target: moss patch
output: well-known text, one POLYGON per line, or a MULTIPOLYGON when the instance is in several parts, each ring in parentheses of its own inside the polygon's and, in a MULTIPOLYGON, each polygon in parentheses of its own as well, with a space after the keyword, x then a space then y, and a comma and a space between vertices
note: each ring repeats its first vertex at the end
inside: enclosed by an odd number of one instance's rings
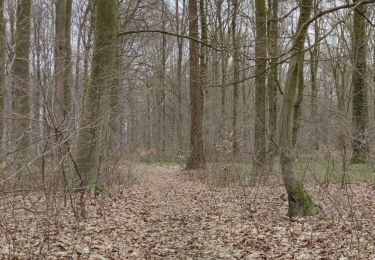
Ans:
POLYGON ((305 190, 302 182, 298 181, 297 181, 294 193, 291 196, 289 203, 288 216, 291 217, 299 217, 315 215, 318 211, 318 209, 313 202, 310 194, 305 190))

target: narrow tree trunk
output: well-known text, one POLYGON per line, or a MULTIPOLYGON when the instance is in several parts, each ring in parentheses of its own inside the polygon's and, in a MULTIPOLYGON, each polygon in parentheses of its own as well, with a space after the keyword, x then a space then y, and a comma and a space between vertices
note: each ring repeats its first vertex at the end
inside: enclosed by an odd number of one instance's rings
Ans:
POLYGON ((0 0, 0 152, 2 149, 3 134, 4 126, 4 106, 5 86, 5 23, 3 15, 4 13, 4 0, 0 0))
MULTIPOLYGON (((113 83, 110 89, 110 138, 110 149, 114 150, 118 150, 121 146, 121 142, 118 141, 121 140, 121 128, 123 125, 124 118, 123 114, 121 110, 122 107, 120 103, 121 97, 120 84, 121 80, 120 73, 121 62, 120 43, 118 39, 115 39, 113 43, 114 61, 112 76, 113 76, 113 83)), ((115 8, 114 12, 116 17, 115 24, 116 35, 118 32, 119 3, 117 3, 114 8, 115 8)))
MULTIPOLYGON (((162 36, 162 61, 161 82, 162 91, 161 96, 161 113, 162 121, 161 119, 162 139, 162 154, 165 155, 166 143, 166 92, 165 88, 166 82, 165 83, 166 65, 166 38, 164 33, 162 36)), ((162 15, 161 19, 162 25, 162 30, 165 31, 165 5, 164 0, 162 2, 162 15)))
POLYGON ((193 38, 189 40, 189 51, 190 73, 190 100, 191 128, 190 135, 191 149, 189 158, 186 167, 188 169, 205 168, 205 157, 203 147, 202 117, 203 115, 203 93, 200 81, 199 54, 199 45, 194 39, 198 39, 198 25, 197 4, 197 0, 189 0, 188 4, 189 8, 189 36, 193 38))
POLYGON ((310 18, 313 0, 302 0, 300 6, 300 15, 291 51, 291 55, 293 55, 289 62, 287 78, 285 86, 280 116, 279 119, 279 142, 281 169, 284 183, 288 196, 288 201, 289 205, 288 212, 288 216, 292 217, 299 216, 311 215, 315 213, 314 205, 310 196, 305 190, 302 183, 296 178, 294 169, 295 165, 293 140, 294 114, 294 108, 298 87, 301 83, 300 79, 303 68, 303 62, 304 52, 302 51, 307 33, 307 27, 305 24, 310 18))
MULTIPOLYGON (((368 118, 367 94, 366 73, 367 63, 366 59, 367 51, 366 18, 362 16, 366 13, 366 5, 361 5, 354 10, 353 25, 353 52, 354 66, 352 74, 353 96, 352 104, 353 114, 353 139, 352 143, 353 149, 353 153, 351 161, 353 164, 364 163, 368 157, 369 149, 368 136, 367 138, 368 118)), ((358 3, 358 0, 354 1, 358 3)))
MULTIPOLYGON (((208 79, 208 52, 207 48, 204 44, 200 44, 200 81, 202 92, 207 95, 203 95, 203 103, 209 99, 208 90, 204 92, 203 91, 207 83, 208 79)), ((199 0, 199 8, 200 24, 201 32, 200 37, 201 35, 201 41, 205 43, 208 41, 207 28, 207 20, 205 7, 206 1, 204 0, 199 0)), ((206 126, 209 121, 209 112, 207 104, 202 111, 202 121, 204 122, 202 128, 204 129, 203 138, 208 146, 209 148, 210 138, 210 128, 206 126)))
POLYGON ((268 91, 269 127, 269 138, 268 155, 267 162, 270 169, 273 169, 273 164, 277 151, 276 152, 277 134, 277 96, 278 74, 279 73, 278 58, 279 53, 278 48, 278 38, 279 34, 278 25, 278 18, 279 0, 268 0, 270 11, 269 9, 270 18, 268 32, 268 52, 270 57, 268 77, 268 86, 267 84, 268 91))
POLYGON ((239 91, 239 87, 240 71, 239 64, 240 60, 239 53, 239 44, 237 34, 236 22, 238 9, 238 4, 237 0, 233 0, 233 4, 232 9, 233 7, 232 22, 232 35, 233 57, 233 78, 234 82, 233 87, 233 104, 232 125, 233 139, 232 143, 233 157, 237 156, 239 151, 238 142, 238 132, 237 119, 238 109, 239 91))
POLYGON ((71 69, 71 24, 72 4, 72 0, 56 0, 56 15, 55 30, 56 34, 55 57, 55 97, 54 108, 55 114, 58 124, 60 124, 68 118, 66 118, 70 111, 71 89, 71 80, 72 76, 71 69))
MULTIPOLYGON (((220 133, 222 139, 224 136, 224 132, 226 124, 225 125, 226 119, 226 99, 227 69, 228 59, 227 54, 224 50, 221 53, 221 86, 220 90, 221 98, 221 104, 220 106, 221 110, 220 115, 221 113, 220 122, 220 133)), ((222 5, 223 1, 219 0, 217 3, 217 12, 216 14, 219 25, 218 32, 219 30, 219 36, 220 44, 224 46, 225 44, 225 29, 223 25, 222 16, 222 5)))
MULTIPOLYGON (((177 37, 177 45, 178 49, 177 60, 177 88, 176 93, 177 101, 176 124, 177 137, 178 147, 178 153, 181 154, 182 152, 182 98, 181 94, 182 86, 182 73, 183 51, 183 39, 179 37, 177 37)), ((179 9, 179 0, 176 0, 176 13, 177 33, 180 34, 181 30, 180 26, 179 9)), ((182 19, 183 19, 185 13, 184 8, 185 4, 183 2, 182 19)))
POLYGON ((255 0, 256 18, 256 28, 255 51, 255 62, 256 66, 255 71, 256 75, 255 82, 255 141, 255 146, 254 148, 255 152, 253 162, 253 167, 254 177, 266 172, 266 158, 267 154, 266 135, 266 105, 265 100, 266 96, 266 76, 267 54, 267 43, 266 39, 267 27, 267 17, 265 0, 255 0))
MULTIPOLYGON (((294 104, 293 113, 293 119, 292 140, 292 146, 295 147, 297 142, 298 135, 300 124, 300 119, 299 121, 302 112, 301 109, 301 104, 303 100, 304 84, 304 67, 303 69, 304 61, 304 54, 300 55, 299 54, 299 58, 297 62, 297 68, 298 72, 297 79, 297 93, 296 100, 294 104)), ((301 49, 303 49, 303 46, 301 46, 301 49)))
MULTIPOLYGON (((248 138, 248 96, 247 85, 246 81, 243 81, 241 85, 242 85, 242 104, 243 108, 242 109, 243 131, 243 135, 244 147, 245 151, 247 151, 248 145, 247 146, 248 138)), ((243 61, 242 73, 242 77, 243 79, 246 78, 246 63, 247 62, 243 61)))
POLYGON ((318 92, 317 75, 318 69, 318 65, 319 45, 320 47, 319 41, 319 37, 320 37, 318 21, 315 21, 314 28, 315 41, 315 45, 310 53, 311 57, 310 76, 311 74, 311 117, 312 119, 314 124, 313 129, 313 136, 312 141, 314 150, 319 150, 319 137, 318 126, 316 125, 318 122, 318 108, 317 104, 318 92))
POLYGON ((15 116, 17 120, 16 126, 17 132, 18 146, 21 148, 26 148, 30 142, 30 139, 28 131, 29 127, 29 115, 30 111, 29 98, 30 93, 29 78, 29 61, 30 39, 30 32, 31 12, 32 0, 20 0, 17 6, 17 17, 16 34, 15 59, 13 65, 13 78, 15 98, 15 105, 14 110, 16 115, 15 116))

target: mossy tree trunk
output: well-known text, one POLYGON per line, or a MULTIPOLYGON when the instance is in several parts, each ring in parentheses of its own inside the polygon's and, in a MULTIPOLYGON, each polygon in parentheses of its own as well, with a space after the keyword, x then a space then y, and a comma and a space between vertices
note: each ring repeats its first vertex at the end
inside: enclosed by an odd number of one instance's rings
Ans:
POLYGON ((29 62, 30 40, 30 34, 31 12, 32 0, 20 0, 17 6, 17 18, 15 42, 15 57, 12 69, 14 94, 15 98, 14 108, 16 123, 15 129, 17 129, 16 138, 18 141, 18 147, 24 149, 30 144, 29 127, 29 116, 30 110, 29 95, 30 91, 29 80, 29 62))
MULTIPOLYGON (((367 136, 368 120, 368 109, 366 75, 367 62, 366 60, 367 50, 366 19, 364 16, 366 12, 366 5, 360 5, 353 11, 353 49, 352 47, 353 55, 353 67, 352 78, 353 94, 352 105, 353 115, 352 119, 353 127, 353 139, 352 143, 353 149, 353 153, 351 161, 353 164, 364 163, 368 157, 369 149, 369 145, 367 136)), ((358 0, 354 2, 359 2, 358 0)))
POLYGON ((293 138, 293 130, 295 122, 294 111, 296 99, 297 99, 297 92, 301 83, 301 74, 303 70, 304 50, 303 52, 304 43, 307 33, 307 27, 305 22, 309 20, 312 10, 313 0, 301 0, 300 7, 300 15, 296 31, 296 35, 294 37, 291 52, 292 57, 289 62, 286 84, 285 85, 284 92, 279 120, 279 142, 281 169, 284 183, 288 196, 288 201, 289 205, 288 212, 288 216, 293 217, 297 217, 315 214, 315 208, 310 196, 304 188, 302 182, 298 180, 295 174, 295 164, 293 138))
POLYGON ((255 71, 256 76, 255 81, 255 134, 254 139, 255 145, 254 149, 255 153, 253 161, 253 166, 254 176, 259 176, 266 173, 267 150, 266 139, 266 83, 267 52, 267 13, 265 0, 255 0, 256 26, 255 49, 255 62, 256 66, 255 71))
POLYGON ((189 0, 188 5, 189 15, 188 13, 189 27, 189 35, 191 39, 189 41, 189 52, 190 74, 190 115, 191 119, 190 140, 190 153, 186 167, 188 169, 197 169, 205 167, 205 158, 203 146, 203 133, 202 129, 203 113, 203 107, 204 103, 202 86, 200 82, 201 78, 201 73, 199 63, 199 44, 192 39, 198 39, 198 23, 197 0, 189 0))
POLYGON ((96 17, 94 29, 95 31, 91 78, 86 91, 84 111, 81 119, 77 143, 76 164, 83 178, 82 186, 88 190, 98 187, 97 179, 99 170, 99 164, 101 152, 105 141, 105 135, 107 131, 107 126, 110 113, 110 99, 111 87, 113 84, 116 61, 117 23, 117 13, 116 9, 118 4, 117 0, 98 0, 96 3, 96 17))

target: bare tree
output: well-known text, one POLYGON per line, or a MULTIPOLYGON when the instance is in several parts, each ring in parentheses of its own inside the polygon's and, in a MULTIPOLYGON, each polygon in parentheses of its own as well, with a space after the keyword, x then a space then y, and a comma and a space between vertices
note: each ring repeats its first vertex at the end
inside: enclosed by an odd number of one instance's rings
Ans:
POLYGON ((198 37, 198 23, 197 0, 189 0, 188 4, 189 12, 188 16, 189 20, 189 52, 190 74, 190 114, 191 118, 190 143, 190 155, 187 162, 186 169, 196 169, 205 167, 205 157, 203 147, 203 133, 202 129, 203 109, 203 92, 200 80, 199 51, 199 45, 196 40, 198 37))
POLYGON ((295 174, 294 149, 295 142, 294 139, 296 134, 294 131, 296 122, 298 124, 298 117, 294 116, 299 112, 295 110, 295 104, 297 97, 296 93, 301 87, 301 77, 303 77, 304 53, 304 43, 306 38, 307 30, 306 22, 310 19, 311 13, 313 6, 313 0, 302 0, 300 4, 300 15, 295 36, 294 35, 293 44, 291 50, 292 57, 289 62, 287 78, 285 85, 279 121, 279 139, 280 157, 281 169, 284 183, 288 196, 288 216, 292 217, 310 215, 315 213, 315 209, 311 197, 305 190, 302 182, 298 180, 295 174))
POLYGON ((65 120, 70 111, 71 88, 72 84, 71 61, 71 27, 72 5, 72 0, 56 0, 56 10, 55 29, 56 35, 55 58, 55 98, 54 107, 56 119, 58 119, 58 124, 65 120))
POLYGON ((20 148, 26 148, 30 142, 29 133, 29 117, 30 107, 29 96, 30 92, 29 79, 29 62, 30 40, 30 34, 31 12, 32 0, 20 0, 17 6, 17 20, 15 42, 16 40, 15 53, 15 58, 12 69, 13 75, 13 85, 15 97, 15 101, 14 110, 16 118, 17 131, 18 135, 15 137, 20 140, 18 142, 20 148))
POLYGON ((4 0, 0 0, 0 13, 3 15, 0 15, 0 143, 1 145, 3 139, 4 119, 4 106, 5 84, 5 33, 5 26, 3 14, 4 14, 4 0))
POLYGON ((232 7, 233 11, 232 18, 232 35, 233 57, 233 82, 234 80, 233 89, 233 98, 232 123, 233 139, 232 146, 233 152, 233 156, 237 156, 239 151, 238 142, 238 127, 237 118, 239 106, 238 107, 239 99, 239 90, 240 68, 240 59, 239 40, 237 36, 238 31, 237 26, 238 0, 233 0, 232 7))
POLYGON ((279 1, 275 0, 269 0, 268 3, 269 8, 268 31, 268 53, 270 57, 268 77, 267 81, 268 97, 269 121, 269 136, 270 142, 268 148, 268 164, 271 170, 273 167, 273 160, 276 155, 276 144, 275 146, 277 135, 277 111, 278 103, 277 95, 279 67, 278 64, 279 46, 278 42, 279 32, 278 28, 279 26, 278 17, 279 5, 279 1))
POLYGON ((118 6, 117 0, 99 0, 96 4, 95 37, 92 66, 91 79, 86 92, 84 112, 81 120, 77 144, 77 149, 76 162, 78 170, 84 178, 82 184, 86 189, 90 190, 98 188, 97 178, 100 166, 100 156, 104 148, 106 135, 108 130, 107 125, 107 120, 110 106, 110 102, 109 98, 114 75, 114 68, 116 64, 116 56, 117 22, 116 9, 118 6))
POLYGON ((265 0, 255 0, 256 26, 255 53, 256 72, 255 83, 255 134, 254 139, 255 145, 254 149, 253 170, 256 176, 265 172, 266 160, 267 156, 266 135, 266 105, 265 101, 266 95, 266 77, 267 55, 267 13, 265 0))
MULTIPOLYGON (((352 142, 353 152, 351 162, 355 164, 365 162, 369 151, 369 146, 367 137, 368 119, 368 112, 367 89, 366 79, 367 57, 367 45, 366 26, 367 22, 365 16, 367 7, 365 5, 361 5, 356 7, 353 13, 353 48, 352 46, 353 54, 353 61, 354 63, 352 75, 353 95, 352 103, 353 115, 353 144, 352 142)), ((361 2, 357 0, 354 2, 361 2)))

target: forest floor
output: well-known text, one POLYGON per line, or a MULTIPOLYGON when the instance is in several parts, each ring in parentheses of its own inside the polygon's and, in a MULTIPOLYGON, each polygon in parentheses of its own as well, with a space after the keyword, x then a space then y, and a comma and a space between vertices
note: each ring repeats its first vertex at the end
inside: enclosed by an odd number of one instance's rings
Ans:
POLYGON ((87 218, 77 222, 69 207, 47 210, 44 196, 37 195, 15 196, 0 201, 0 258, 37 259, 282 259, 370 259, 374 258, 375 228, 375 192, 372 185, 364 183, 350 185, 348 189, 341 189, 335 185, 327 187, 312 184, 307 186, 316 202, 324 209, 315 216, 290 220, 286 217, 287 207, 284 188, 280 182, 252 187, 246 187, 235 185, 224 187, 213 186, 201 181, 192 173, 186 173, 176 166, 163 166, 137 165, 132 170, 137 181, 131 187, 123 188, 110 196, 101 196, 88 200, 86 206, 87 218))

